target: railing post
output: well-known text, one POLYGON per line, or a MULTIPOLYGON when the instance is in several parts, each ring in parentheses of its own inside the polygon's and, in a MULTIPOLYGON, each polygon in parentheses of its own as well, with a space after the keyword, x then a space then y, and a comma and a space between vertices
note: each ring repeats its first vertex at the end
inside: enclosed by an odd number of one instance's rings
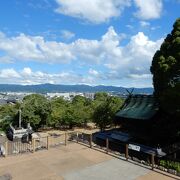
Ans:
POLYGON ((32 142, 33 150, 33 154, 35 151, 35 139, 33 139, 32 142))
POLYGON ((65 131, 65 147, 67 144, 67 133, 65 131))
POLYGON ((128 144, 126 144, 125 149, 125 157, 127 161, 129 156, 128 148, 128 144))
POLYGON ((47 150, 49 150, 50 142, 50 138, 51 137, 47 136, 47 150))
POLYGON ((90 139, 89 144, 90 144, 90 148, 92 148, 92 134, 90 134, 90 137, 89 141, 90 139))
POLYGON ((9 156, 8 155, 8 141, 6 141, 5 144, 5 157, 9 156))
POLYGON ((107 155, 109 151, 109 140, 110 139, 106 138, 106 151, 107 155))
POLYGON ((154 170, 154 154, 151 154, 151 158, 152 170, 154 170))
POLYGON ((79 142, 78 133, 77 131, 77 144, 79 142))

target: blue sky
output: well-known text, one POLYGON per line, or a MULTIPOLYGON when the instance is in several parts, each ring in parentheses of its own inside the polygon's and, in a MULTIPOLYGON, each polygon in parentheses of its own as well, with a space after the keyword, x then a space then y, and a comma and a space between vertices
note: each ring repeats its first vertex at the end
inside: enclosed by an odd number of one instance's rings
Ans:
POLYGON ((22 0, 9 0, 11 1, 1 0, 0 5, 0 83, 17 84, 39 84, 43 83, 64 84, 70 84, 111 85, 129 87, 152 87, 152 76, 149 70, 154 52, 158 50, 163 40, 167 34, 171 32, 173 23, 180 15, 180 0, 88 0, 30 0, 26 1, 22 0))

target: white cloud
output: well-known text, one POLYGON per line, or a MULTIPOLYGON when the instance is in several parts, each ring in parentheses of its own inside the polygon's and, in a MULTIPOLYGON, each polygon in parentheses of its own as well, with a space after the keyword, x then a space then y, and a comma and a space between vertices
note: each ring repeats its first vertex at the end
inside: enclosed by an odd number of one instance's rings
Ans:
POLYGON ((99 72, 93 69, 89 69, 89 74, 93 76, 98 76, 99 74, 99 72))
POLYGON ((13 62, 13 58, 12 58, 8 56, 0 56, 0 63, 12 63, 13 62))
POLYGON ((109 27, 108 31, 102 36, 100 40, 94 40, 80 39, 76 40, 71 43, 64 43, 53 41, 45 41, 43 37, 39 36, 34 37, 23 34, 16 37, 7 38, 4 34, 0 33, 0 50, 5 52, 3 53, 12 59, 24 61, 36 61, 44 63, 67 63, 71 62, 71 66, 77 67, 77 65, 84 66, 89 66, 91 67, 85 76, 74 73, 61 72, 58 74, 49 74, 41 72, 33 72, 30 68, 26 67, 20 72, 16 72, 25 78, 25 80, 19 82, 38 82, 36 83, 50 82, 61 83, 60 78, 64 82, 70 83, 79 82, 84 82, 88 81, 89 83, 105 81, 104 82, 113 80, 116 81, 120 81, 125 78, 133 79, 135 77, 140 77, 143 79, 147 78, 148 82, 151 83, 150 77, 147 76, 151 64, 152 58, 155 52, 160 46, 163 40, 161 39, 154 41, 150 40, 143 32, 140 32, 131 37, 129 41, 126 45, 121 45, 122 36, 121 34, 117 34, 113 27, 109 27), (96 71, 96 66, 101 66, 101 72, 96 71))
POLYGON ((154 30, 153 31, 158 29, 162 27, 159 26, 154 26, 150 28, 152 29, 150 30, 154 30))
POLYGON ((134 27, 132 25, 128 24, 125 26, 130 29, 133 29, 134 27))
MULTIPOLYGON (((19 36, 9 38, 4 35, 0 37, 0 50, 4 52, 5 56, 15 60, 28 61, 36 61, 44 63, 67 63, 73 60, 80 61, 83 63, 109 63, 120 58, 123 58, 130 55, 122 52, 126 51, 126 46, 121 46, 121 40, 125 36, 116 33, 113 27, 109 27, 108 31, 102 36, 100 40, 96 40, 78 39, 71 43, 65 43, 53 41, 45 41, 43 37, 39 36, 28 36, 24 34, 20 34, 19 36)), ((145 50, 149 48, 146 52, 151 54, 151 47, 145 45, 150 44, 154 44, 154 47, 158 49, 159 45, 158 41, 156 42, 150 41, 147 36, 146 37, 143 33, 139 33, 132 37, 129 44, 135 43, 127 51, 134 49, 134 46, 140 47, 145 50)), ((136 54, 137 49, 134 50, 136 54)), ((122 62, 126 62, 123 59, 122 62)))
POLYGON ((28 67, 27 67, 23 69, 21 74, 24 76, 30 76, 32 74, 32 70, 28 67))
POLYGON ((19 78, 20 77, 19 73, 18 73, 13 69, 11 68, 7 68, 9 69, 4 69, 0 71, 0 78, 8 79, 13 78, 19 78))
POLYGON ((87 75, 88 76, 83 76, 75 73, 73 72, 68 72, 52 73, 48 73, 40 71, 34 71, 32 70, 28 67, 25 68, 19 71, 14 70, 13 68, 8 69, 4 69, 0 70, 0 83, 5 84, 5 83, 14 84, 21 84, 25 85, 30 84, 40 84, 44 83, 61 84, 72 84, 85 83, 90 84, 94 82, 93 78, 87 75))
POLYGON ((11 58, 26 61, 35 61, 47 63, 55 63, 53 62, 65 63, 70 61, 75 58, 74 57, 71 53, 69 45, 59 42, 59 43, 55 41, 45 41, 43 37, 39 36, 28 36, 24 34, 20 34, 19 36, 8 38, 10 37, 6 37, 6 35, 1 32, 0 35, 0 50, 6 52, 7 56, 11 58))
POLYGON ((142 79, 152 78, 152 74, 141 74, 143 75, 135 74, 130 74, 129 77, 132 78, 137 79, 141 79, 144 78, 142 79))
POLYGON ((146 21, 140 21, 140 25, 143 27, 151 26, 150 25, 150 23, 146 21))
POLYGON ((150 77, 146 75, 150 73, 149 69, 151 64, 152 58, 155 52, 160 46, 163 40, 164 39, 160 39, 156 41, 152 41, 146 36, 141 32, 139 32, 139 33, 131 37, 130 41, 126 46, 122 47, 120 46, 116 46, 111 49, 111 55, 109 52, 109 59, 108 63, 105 64, 109 69, 114 71, 116 73, 111 74, 111 79, 113 79, 113 77, 117 79, 129 78, 130 83, 130 79, 136 77, 141 77, 141 80, 145 78, 147 78, 150 85, 151 81, 151 77, 150 77))
POLYGON ((71 38, 75 37, 75 34, 73 32, 66 30, 62 30, 61 33, 61 37, 66 40, 73 39, 71 38))
POLYGON ((27 5, 32 8, 37 9, 47 9, 52 7, 52 4, 49 2, 52 2, 48 0, 44 0, 38 1, 28 0, 27 5))
POLYGON ((113 17, 117 17, 120 16, 125 7, 130 6, 130 4, 131 0, 65 0, 56 0, 56 1, 59 6, 55 11, 58 13, 70 16, 77 18, 83 19, 93 23, 102 23, 107 21, 113 17))
POLYGON ((151 19, 155 19, 160 17, 162 12, 163 6, 162 0, 134 0, 135 4, 138 8, 138 11, 134 14, 139 18, 145 20, 151 19))
POLYGON ((20 84, 24 85, 37 84, 49 83, 54 84, 82 84, 97 85, 101 84, 110 85, 118 85, 129 87, 133 86, 138 87, 148 87, 152 85, 148 81, 152 78, 150 74, 141 74, 143 75, 132 74, 126 77, 119 81, 114 81, 116 74, 118 79, 119 77, 118 73, 114 71, 115 72, 112 71, 108 73, 99 72, 93 69, 89 70, 88 74, 84 75, 78 74, 74 72, 70 71, 68 72, 52 73, 48 73, 40 71, 34 71, 27 67, 23 69, 18 71, 17 71, 11 68, 12 69, 4 69, 0 70, 0 83, 3 84, 20 84), (23 73, 28 71, 30 73, 24 74, 26 73, 23 73), (128 84, 123 82, 127 82, 128 80, 128 84), (119 84, 119 82, 122 82, 122 83, 119 84))
MULTIPOLYGON (((132 0, 89 0, 67 0, 69 1, 61 0, 56 0, 58 7, 55 11, 55 12, 69 16, 77 18, 93 23, 97 24, 106 22, 115 17, 119 17, 122 13, 124 9, 131 6, 132 4, 132 0)), ((163 1, 161 0, 134 0, 134 4, 138 9, 136 13, 134 13, 136 17, 137 17, 143 20, 154 19, 158 18, 161 16, 163 8, 163 1)), ((128 27, 131 28, 131 26, 128 27)))

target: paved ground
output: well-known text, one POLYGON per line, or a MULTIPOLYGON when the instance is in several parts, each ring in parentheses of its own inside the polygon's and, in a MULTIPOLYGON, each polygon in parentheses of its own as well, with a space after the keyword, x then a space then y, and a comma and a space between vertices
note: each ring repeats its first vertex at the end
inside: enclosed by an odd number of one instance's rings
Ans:
POLYGON ((73 143, 66 146, 62 146, 57 148, 53 148, 47 151, 47 150, 40 151, 33 154, 20 155, 14 156, 10 156, 6 158, 0 158, 0 180, 4 180, 9 178, 11 175, 13 180, 77 180, 122 180, 170 180, 175 178, 169 177, 142 167, 133 164, 113 157, 106 154, 86 147, 78 144, 73 143))

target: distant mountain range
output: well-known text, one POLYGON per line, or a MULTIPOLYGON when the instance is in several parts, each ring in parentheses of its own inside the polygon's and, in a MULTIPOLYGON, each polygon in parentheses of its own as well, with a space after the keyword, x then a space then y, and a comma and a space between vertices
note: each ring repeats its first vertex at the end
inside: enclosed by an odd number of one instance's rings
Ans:
POLYGON ((153 92, 153 88, 128 88, 112 86, 105 86, 101 85, 97 86, 81 85, 61 85, 49 84, 31 85, 25 85, 7 84, 0 84, 0 92, 29 92, 42 93, 65 92, 97 92, 101 91, 106 92, 112 92, 119 93, 123 94, 128 92, 126 90, 132 91, 130 90, 134 89, 133 92, 133 93, 142 94, 152 94, 153 92))

